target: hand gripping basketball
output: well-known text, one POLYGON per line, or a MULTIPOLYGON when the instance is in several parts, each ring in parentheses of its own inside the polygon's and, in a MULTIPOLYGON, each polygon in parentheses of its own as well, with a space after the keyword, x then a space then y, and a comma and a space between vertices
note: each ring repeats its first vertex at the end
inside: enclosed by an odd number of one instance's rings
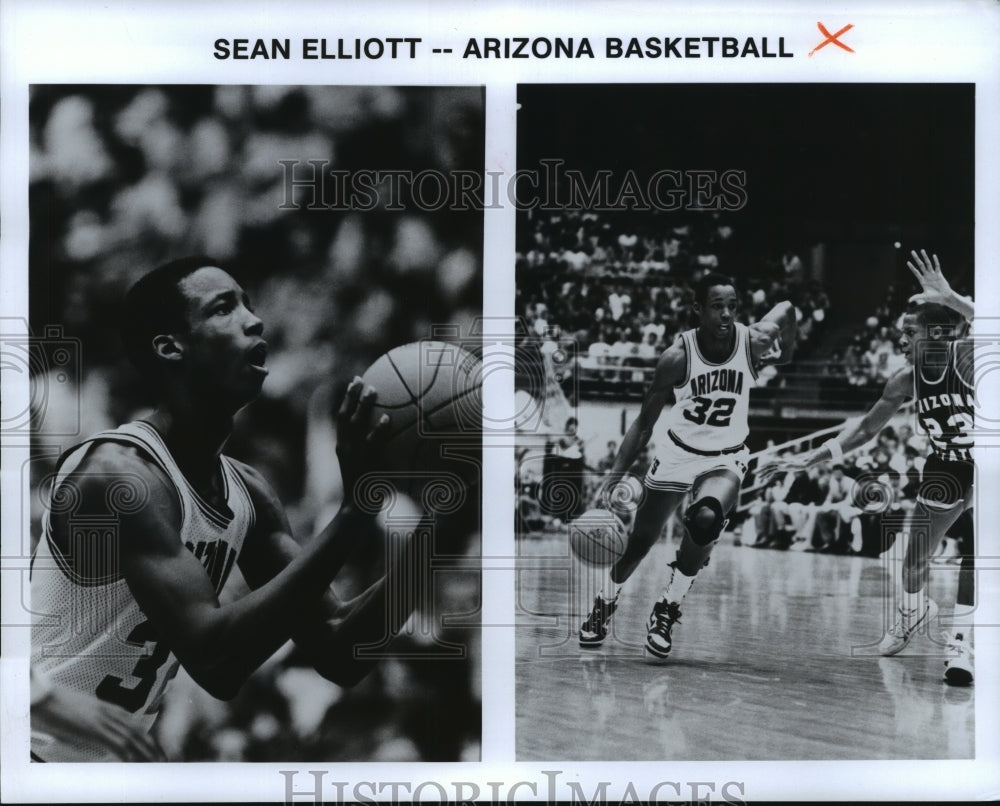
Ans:
POLYGON ((336 451, 340 465, 343 482, 345 501, 354 501, 359 479, 372 469, 372 461, 378 447, 385 439, 390 422, 389 414, 382 414, 373 427, 369 427, 377 393, 373 387, 364 388, 361 378, 355 377, 349 385, 337 416, 337 442, 336 451))

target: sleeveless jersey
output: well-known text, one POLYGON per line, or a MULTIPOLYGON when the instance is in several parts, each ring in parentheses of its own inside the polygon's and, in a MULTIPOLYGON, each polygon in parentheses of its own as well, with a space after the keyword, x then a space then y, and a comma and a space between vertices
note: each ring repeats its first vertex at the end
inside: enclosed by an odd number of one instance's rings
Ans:
MULTIPOLYGON (((138 447, 172 481, 181 507, 181 525, 178 539, 202 563, 218 594, 226 581, 256 516, 245 480, 228 457, 220 457, 224 497, 230 513, 221 513, 206 502, 185 479, 155 428, 138 421, 98 434, 74 447, 60 458, 52 487, 50 510, 59 506, 68 516, 68 545, 71 552, 83 552, 97 568, 110 569, 102 578, 82 578, 73 570, 80 568, 79 558, 72 566, 51 538, 50 511, 43 516, 43 533, 31 563, 32 668, 56 685, 100 698, 130 711, 138 728, 149 730, 155 720, 166 684, 178 671, 179 662, 144 615, 120 573, 116 573, 117 518, 112 515, 95 517, 73 514, 74 492, 61 483, 77 468, 91 446, 105 441, 138 447)), ((99 744, 85 740, 57 741, 40 733, 32 733, 32 753, 49 762, 116 760, 99 744)), ((134 511, 146 502, 140 487, 123 476, 122 483, 108 488, 109 509, 121 512, 134 511)))
POLYGON ((917 420, 920 430, 927 435, 934 454, 944 461, 972 461, 971 450, 974 443, 974 400, 973 389, 957 371, 955 343, 951 342, 947 345, 948 359, 945 369, 941 371, 919 366, 914 367, 914 392, 917 420), (941 372, 938 378, 933 377, 934 372, 941 372))
POLYGON ((710 362, 702 356, 697 346, 696 329, 688 330, 681 334, 685 349, 687 369, 684 382, 674 389, 676 403, 668 413, 669 434, 680 444, 700 451, 715 452, 740 447, 749 433, 749 393, 757 377, 752 360, 749 327, 735 322, 735 337, 733 350, 729 357, 719 363, 710 362))

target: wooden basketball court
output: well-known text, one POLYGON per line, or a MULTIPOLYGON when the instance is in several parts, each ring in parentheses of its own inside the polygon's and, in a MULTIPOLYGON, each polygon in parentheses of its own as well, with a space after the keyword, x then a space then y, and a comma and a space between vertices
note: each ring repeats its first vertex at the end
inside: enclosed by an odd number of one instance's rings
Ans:
MULTIPOLYGON (((900 656, 880 658, 876 646, 890 623, 890 580, 898 579, 899 556, 876 559, 736 547, 727 534, 682 604, 682 621, 674 630, 674 651, 668 662, 647 662, 642 652, 646 618, 663 585, 676 548, 665 541, 657 544, 625 588, 607 643, 597 651, 578 648, 577 631, 591 605, 600 577, 570 556, 564 535, 520 540, 516 682, 516 747, 520 760, 744 760, 961 759, 974 757, 974 688, 951 688, 942 681, 944 650, 937 635, 917 635, 900 656)), ((944 615, 952 612, 958 566, 932 565, 930 591, 944 615)))

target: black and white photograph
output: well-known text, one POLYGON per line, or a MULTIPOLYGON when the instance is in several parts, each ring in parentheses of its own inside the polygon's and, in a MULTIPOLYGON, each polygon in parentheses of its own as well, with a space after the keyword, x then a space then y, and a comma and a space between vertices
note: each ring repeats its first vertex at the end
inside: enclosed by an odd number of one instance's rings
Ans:
POLYGON ((410 0, 212 0, 0 0, 0 802, 123 802, 732 804, 767 802, 993 800, 1000 791, 1000 581, 996 530, 1000 397, 1000 228, 1000 6, 987 0, 722 3, 410 0))
POLYGON ((517 372, 516 535, 518 549, 516 742, 518 758, 601 760, 785 760, 970 759, 975 757, 975 590, 974 379, 969 325, 974 313, 975 92, 973 84, 520 85, 517 130, 520 188, 516 259, 517 316, 524 322, 517 372))
POLYGON ((30 342, 22 345, 33 383, 25 425, 30 427, 31 759, 36 762, 161 761, 478 761, 481 732, 479 611, 481 366, 475 334, 482 309, 482 211, 421 204, 430 197, 413 178, 479 170, 483 160, 483 93, 481 87, 36 85, 30 89, 30 342))

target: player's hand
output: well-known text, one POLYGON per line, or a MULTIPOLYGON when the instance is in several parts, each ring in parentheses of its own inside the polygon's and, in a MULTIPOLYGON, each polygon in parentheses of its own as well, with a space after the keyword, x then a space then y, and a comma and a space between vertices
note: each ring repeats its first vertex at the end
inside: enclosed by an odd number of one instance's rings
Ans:
POLYGON ((625 517, 626 513, 633 511, 638 505, 643 494, 643 485, 636 477, 627 473, 614 477, 608 476, 600 485, 590 508, 598 508, 607 510, 621 517, 625 517))
POLYGON ((775 337, 768 349, 760 356, 759 363, 761 367, 771 364, 776 363, 781 359, 783 350, 780 331, 775 337))
POLYGON ((60 687, 54 686, 45 698, 32 706, 31 718, 33 728, 63 740, 87 740, 99 743, 123 761, 138 761, 167 762, 165 754, 153 737, 132 723, 130 714, 123 709, 92 696, 60 687))
POLYGON ((373 468, 378 446, 384 441, 390 421, 389 415, 383 414, 373 425, 370 421, 377 396, 376 390, 370 386, 365 389, 361 378, 355 377, 349 385, 337 416, 337 445, 336 450, 342 474, 345 500, 353 500, 359 479, 373 468))
POLYGON ((784 472, 786 469, 785 457, 781 457, 776 455, 767 455, 759 460, 754 474, 755 478, 764 485, 769 484, 774 477, 780 472, 784 472))
POLYGON ((599 483, 597 489, 591 502, 590 508, 596 508, 610 510, 612 509, 612 503, 615 499, 615 490, 622 480, 622 476, 614 476, 607 474, 599 483))
POLYGON ((922 288, 921 292, 910 297, 909 301, 917 304, 930 303, 935 303, 947 305, 953 294, 950 285, 942 273, 937 255, 928 256, 925 250, 921 250, 920 254, 915 251, 911 251, 912 261, 907 261, 907 265, 916 277, 922 288))

